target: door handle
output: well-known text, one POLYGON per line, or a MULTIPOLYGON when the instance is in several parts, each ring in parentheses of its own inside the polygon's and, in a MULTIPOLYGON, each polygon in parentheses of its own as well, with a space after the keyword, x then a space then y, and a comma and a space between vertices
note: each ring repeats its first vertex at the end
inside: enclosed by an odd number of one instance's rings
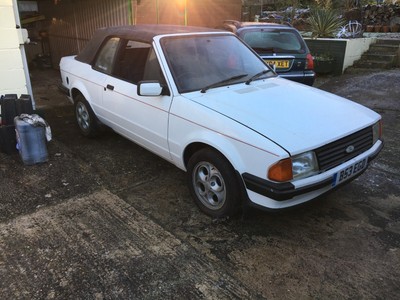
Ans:
POLYGON ((114 86, 109 84, 107 84, 106 88, 110 90, 114 90, 114 86))

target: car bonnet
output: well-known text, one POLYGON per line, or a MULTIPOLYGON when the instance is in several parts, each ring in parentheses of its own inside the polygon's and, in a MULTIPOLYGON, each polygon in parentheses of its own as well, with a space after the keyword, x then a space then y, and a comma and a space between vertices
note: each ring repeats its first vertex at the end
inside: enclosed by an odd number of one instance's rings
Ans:
POLYGON ((240 84, 208 90, 206 93, 192 93, 184 95, 195 101, 255 131, 278 144, 293 155, 319 147, 373 124, 380 118, 378 114, 367 108, 354 102, 318 89, 279 78, 272 78, 253 82, 249 85, 240 84))

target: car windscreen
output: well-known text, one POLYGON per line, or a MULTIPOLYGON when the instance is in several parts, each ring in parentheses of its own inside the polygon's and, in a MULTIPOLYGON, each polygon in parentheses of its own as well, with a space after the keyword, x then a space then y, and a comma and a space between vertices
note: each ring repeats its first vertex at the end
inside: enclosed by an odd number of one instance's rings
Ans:
MULTIPOLYGON (((161 43, 165 56, 179 92, 182 93, 200 90, 204 91, 215 87, 247 81, 256 74, 269 69, 260 57, 259 57, 241 41, 235 35, 220 35, 192 35, 161 38, 161 43)), ((265 76, 261 76, 260 79, 269 76, 275 76, 274 72, 266 72, 265 76)))
POLYGON ((264 29, 255 29, 253 30, 248 30, 240 32, 240 37, 252 48, 259 53, 263 52, 282 53, 296 53, 301 54, 306 52, 305 46, 303 41, 301 37, 297 32, 293 30, 277 29, 270 30, 264 29))

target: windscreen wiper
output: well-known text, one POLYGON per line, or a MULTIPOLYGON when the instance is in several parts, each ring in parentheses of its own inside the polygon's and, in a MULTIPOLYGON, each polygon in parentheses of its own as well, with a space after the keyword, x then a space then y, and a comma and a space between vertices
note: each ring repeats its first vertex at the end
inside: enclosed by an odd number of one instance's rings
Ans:
POLYGON ((220 86, 228 82, 242 78, 248 76, 248 74, 239 74, 217 82, 209 85, 201 89, 201 93, 205 93, 208 89, 220 86))
POLYGON ((249 79, 245 82, 246 84, 247 85, 248 85, 254 80, 258 78, 267 73, 271 72, 271 70, 269 69, 265 69, 267 70, 264 70, 256 74, 249 79))

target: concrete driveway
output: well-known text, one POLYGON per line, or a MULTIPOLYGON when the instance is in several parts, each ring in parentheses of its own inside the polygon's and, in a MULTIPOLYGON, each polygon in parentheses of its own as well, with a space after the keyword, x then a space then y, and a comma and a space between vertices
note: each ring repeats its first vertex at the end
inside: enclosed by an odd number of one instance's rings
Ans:
POLYGON ((202 214, 194 205, 185 184, 185 174, 168 163, 108 130, 100 138, 88 139, 81 136, 74 122, 73 108, 57 90, 58 73, 54 71, 33 72, 33 84, 37 103, 53 131, 53 141, 48 144, 49 162, 41 165, 24 166, 17 155, 0 154, 0 294, 3 299, 300 299, 308 298, 337 299, 351 298, 377 299, 397 299, 400 288, 400 150, 399 140, 400 124, 400 69, 327 78, 316 83, 320 87, 368 106, 382 114, 384 122, 385 149, 364 174, 349 184, 305 206, 278 213, 269 213, 246 208, 238 218, 221 221, 213 220, 202 214))

